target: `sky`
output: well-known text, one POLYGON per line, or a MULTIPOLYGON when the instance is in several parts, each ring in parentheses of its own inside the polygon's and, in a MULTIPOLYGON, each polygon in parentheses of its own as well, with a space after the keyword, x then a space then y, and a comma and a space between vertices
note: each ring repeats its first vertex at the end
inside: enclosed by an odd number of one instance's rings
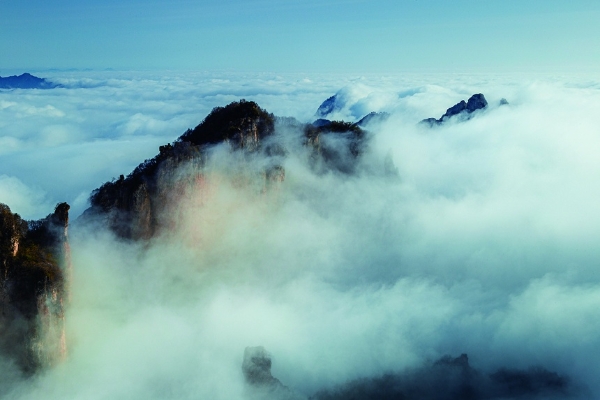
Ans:
POLYGON ((600 36, 600 6, 597 1, 575 0, 570 2, 533 0, 493 2, 423 0, 377 1, 349 0, 304 1, 288 0, 161 1, 157 0, 91 1, 59 0, 48 2, 1 0, 0 8, 0 75, 27 70, 58 68, 172 69, 313 72, 340 72, 447 71, 596 70, 600 62, 600 54, 595 39, 600 36))

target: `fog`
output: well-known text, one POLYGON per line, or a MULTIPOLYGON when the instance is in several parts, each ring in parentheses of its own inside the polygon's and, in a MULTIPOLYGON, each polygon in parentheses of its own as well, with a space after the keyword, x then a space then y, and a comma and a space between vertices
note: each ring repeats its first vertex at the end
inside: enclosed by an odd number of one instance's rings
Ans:
POLYGON ((600 305, 599 228, 600 128, 596 117, 600 104, 600 83, 582 77, 449 77, 441 76, 373 77, 239 76, 187 75, 181 78, 114 76, 109 72, 85 79, 85 73, 60 81, 68 87, 44 92, 0 92, 2 120, 3 146, 0 200, 27 217, 47 214, 59 196, 68 196, 83 211, 88 191, 155 154, 158 146, 172 140, 201 121, 211 108, 245 96, 275 114, 311 121, 320 103, 340 90, 341 104, 335 115, 354 121, 371 111, 390 112, 388 120, 370 125, 368 145, 353 174, 316 170, 294 133, 279 128, 275 139, 284 141, 290 153, 283 161, 285 181, 265 189, 262 173, 266 161, 260 155, 242 156, 222 146, 213 148, 205 169, 206 185, 179 198, 167 211, 171 229, 147 243, 122 242, 104 230, 74 222, 70 231, 73 267, 72 294, 66 317, 69 354, 64 362, 29 379, 20 379, 10 366, 1 364, 6 399, 76 399, 249 398, 240 368, 245 347, 263 345, 273 356, 273 375, 301 397, 357 379, 415 370, 446 355, 468 354, 471 367, 488 374, 502 368, 525 369, 535 365, 569 378, 576 396, 599 396, 600 305), (491 106, 470 120, 429 129, 416 123, 426 117, 440 117, 450 105, 481 91, 491 106), (64 132, 49 122, 64 119, 64 132), (30 109, 34 117, 18 119, 30 109), (511 104, 497 106, 502 97, 511 104))

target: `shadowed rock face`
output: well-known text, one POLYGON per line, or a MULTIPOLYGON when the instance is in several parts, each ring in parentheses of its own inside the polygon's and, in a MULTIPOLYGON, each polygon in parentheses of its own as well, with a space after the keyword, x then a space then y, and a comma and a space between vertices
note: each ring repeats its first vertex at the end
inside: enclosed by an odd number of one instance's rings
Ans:
POLYGON ((428 118, 421 121, 421 123, 431 127, 440 125, 447 121, 453 117, 461 118, 463 120, 467 120, 471 118, 473 113, 479 110, 482 110, 486 108, 488 104, 483 94, 474 94, 469 98, 467 102, 463 100, 448 109, 445 114, 438 119, 432 118, 428 118))
POLYGON ((8 206, 0 203, 0 352, 5 357, 10 359, 26 374, 33 373, 41 366, 52 362, 63 349, 60 337, 49 339, 53 354, 46 353, 46 346, 39 352, 35 342, 41 340, 45 340, 44 329, 52 324, 52 328, 62 334, 63 312, 63 300, 65 292, 65 270, 69 255, 67 233, 69 204, 59 203, 52 214, 41 220, 28 222, 21 219, 19 215, 11 212, 8 206))

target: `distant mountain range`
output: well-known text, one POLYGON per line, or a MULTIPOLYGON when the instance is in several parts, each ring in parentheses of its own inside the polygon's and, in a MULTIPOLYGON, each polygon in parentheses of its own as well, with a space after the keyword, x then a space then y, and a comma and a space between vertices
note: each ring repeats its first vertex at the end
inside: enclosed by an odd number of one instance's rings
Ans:
POLYGON ((62 86, 49 81, 44 78, 40 78, 35 76, 28 73, 24 73, 20 75, 16 75, 5 77, 0 77, 0 89, 50 89, 62 86))

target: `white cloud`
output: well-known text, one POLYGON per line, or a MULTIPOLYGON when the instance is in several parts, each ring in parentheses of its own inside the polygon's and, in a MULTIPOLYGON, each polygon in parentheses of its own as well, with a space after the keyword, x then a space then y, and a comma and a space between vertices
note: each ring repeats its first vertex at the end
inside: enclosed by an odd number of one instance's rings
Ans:
MULTIPOLYGON (((395 78, 368 77, 357 80, 361 95, 347 105, 348 112, 379 107, 393 114, 374 134, 356 175, 316 174, 307 166, 305 153, 296 148, 285 161, 286 179, 276 190, 264 191, 260 175, 261 160, 243 160, 216 148, 202 190, 183 197, 171 213, 173 231, 144 247, 121 243, 103 232, 71 229, 74 269, 74 293, 67 320, 71 354, 64 364, 16 390, 16 398, 155 398, 241 398, 244 394, 240 367, 244 346, 264 345, 273 355, 273 374, 293 389, 308 395, 322 387, 355 378, 419 365, 426 360, 466 352, 474 366, 488 372, 502 366, 521 368, 539 364, 587 385, 598 394, 597 329, 600 274, 597 269, 600 214, 598 210, 600 133, 594 110, 600 109, 600 93, 594 85, 498 77, 405 76, 395 78), (431 131, 416 124, 423 117, 439 117, 449 106, 478 92, 485 93, 491 108, 465 123, 451 123, 431 131), (391 155, 399 176, 384 174, 386 156, 391 155), (511 105, 494 107, 503 96, 511 105)), ((257 76, 194 74, 166 78, 149 74, 140 79, 94 77, 103 84, 63 90, 56 100, 73 135, 56 134, 52 145, 42 131, 16 124, 10 128, 25 148, 2 155, 3 166, 11 175, 0 181, 18 188, 23 203, 29 196, 22 182, 53 182, 43 189, 53 201, 56 181, 82 210, 86 191, 121 173, 127 174, 138 162, 155 154, 158 145, 175 139, 185 128, 195 126, 212 107, 243 97, 257 101, 269 111, 310 121, 319 104, 351 81, 345 77, 257 76)), ((48 104, 47 93, 34 94, 28 101, 48 104)), ((19 103, 10 96, 0 101, 19 103)))
POLYGON ((18 213, 25 219, 29 220, 42 218, 54 211, 51 203, 47 199, 46 194, 41 190, 37 188, 33 188, 26 185, 15 176, 0 175, 0 202, 9 205, 13 213, 18 213))

